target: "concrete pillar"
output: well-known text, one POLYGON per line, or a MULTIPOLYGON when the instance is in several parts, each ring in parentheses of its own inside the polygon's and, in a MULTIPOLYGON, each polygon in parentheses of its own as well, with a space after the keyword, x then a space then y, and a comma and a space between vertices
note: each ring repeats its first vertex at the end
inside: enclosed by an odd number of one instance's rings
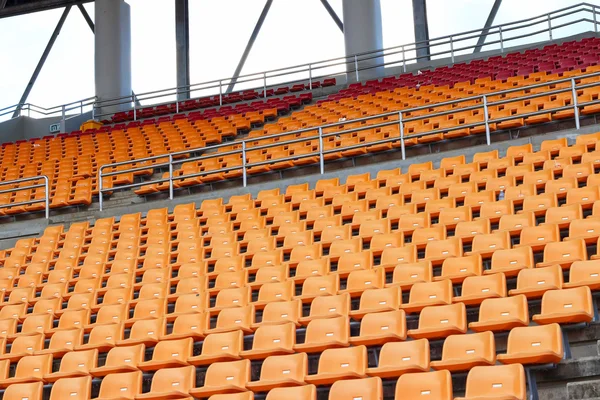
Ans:
MULTIPOLYGON (((345 49, 346 56, 378 50, 383 48, 382 31, 381 7, 379 0, 343 0, 343 17, 345 49)), ((381 75, 383 71, 383 67, 376 67, 383 63, 383 57, 379 57, 368 60, 358 62, 359 74, 359 80, 376 77, 381 75), (360 70, 365 68, 370 68, 366 70, 360 70)), ((349 81, 356 81, 356 73, 351 71, 355 71, 355 65, 353 60, 349 60, 347 68, 349 81)))
MULTIPOLYGON (((176 38, 176 54, 177 76, 177 87, 190 86, 190 76, 189 43, 189 11, 188 0, 175 0, 176 38)), ((179 92, 177 97, 180 101, 189 99, 190 95, 189 91, 179 92)))
POLYGON ((418 58, 418 62, 421 62, 430 60, 429 34, 426 4, 426 0, 412 0, 413 8, 413 18, 414 24, 415 42, 424 42, 417 45, 417 49, 416 54, 418 58))
MULTIPOLYGON (((132 92, 131 53, 131 38, 130 7, 124 0, 95 0, 95 91, 99 100, 105 100, 123 96, 130 96, 132 92)), ((113 112, 131 109, 131 102, 119 105, 106 107, 96 111, 96 115, 100 113, 113 112)))

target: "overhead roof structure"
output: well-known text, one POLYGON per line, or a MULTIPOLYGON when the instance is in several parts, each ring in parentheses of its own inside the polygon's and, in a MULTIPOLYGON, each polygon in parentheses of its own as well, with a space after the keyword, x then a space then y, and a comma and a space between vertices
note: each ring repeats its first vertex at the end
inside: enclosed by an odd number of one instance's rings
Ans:
POLYGON ((74 6, 85 3, 91 2, 94 0, 0 0, 0 18, 11 17, 31 13, 69 6, 74 6))

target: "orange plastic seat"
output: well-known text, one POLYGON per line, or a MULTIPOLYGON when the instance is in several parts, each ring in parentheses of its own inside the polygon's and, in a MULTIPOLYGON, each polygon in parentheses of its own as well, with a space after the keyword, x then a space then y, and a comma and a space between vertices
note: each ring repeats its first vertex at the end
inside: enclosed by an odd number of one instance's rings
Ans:
POLYGON ((452 257, 461 257, 463 254, 463 247, 461 239, 457 238, 449 238, 449 239, 434 241, 428 243, 425 249, 425 261, 431 261, 434 266, 442 263, 446 259, 452 257))
POLYGON ((529 324, 529 315, 527 302, 527 298, 523 295, 517 295, 517 296, 493 299, 485 299, 480 306, 479 321, 469 323, 469 329, 478 332, 489 330, 496 332, 510 330, 515 327, 526 326, 529 324))
POLYGON ((498 399, 526 400, 526 381, 525 372, 523 366, 519 364, 499 366, 477 366, 472 368, 467 376, 465 397, 458 397, 454 400, 498 399))
POLYGON ((245 387, 250 380, 250 360, 235 361, 214 363, 209 366, 206 372, 204 386, 199 388, 191 388, 189 391, 190 395, 199 398, 205 398, 215 394, 223 394, 243 392, 247 390, 245 387))
POLYGON ((142 394, 136 396, 135 399, 144 400, 175 399, 187 399, 195 386, 196 378, 195 368, 192 366, 186 366, 177 368, 166 368, 157 371, 152 378, 150 392, 142 394))
POLYGON ((134 372, 111 374, 104 377, 100 385, 99 394, 97 400, 122 399, 133 399, 142 393, 142 374, 139 370, 134 372))
POLYGON ((584 239, 587 244, 592 244, 596 242, 600 236, 600 221, 593 218, 589 218, 587 219, 583 219, 575 220, 570 224, 569 229, 569 236, 564 240, 573 240, 584 239))
POLYGON ((380 261, 380 266, 384 267, 387 270, 385 271, 394 269, 397 265, 404 264, 414 263, 418 261, 418 256, 417 247, 408 243, 407 245, 400 247, 392 247, 384 249, 381 254, 380 261))
POLYGON ((589 323, 594 317, 593 303, 590 288, 586 286, 582 286, 577 288, 546 291, 542 297, 542 305, 540 314, 534 315, 531 319, 538 324, 545 324, 556 323, 563 324, 584 322, 589 323))
POLYGON ((317 393, 316 386, 312 385, 303 385, 305 386, 289 387, 282 387, 272 388, 267 395, 266 400, 317 400, 317 393))
POLYGON ((265 359, 261 367, 260 377, 259 381, 247 382, 246 387, 254 392, 266 392, 278 388, 298 386, 304 385, 308 369, 308 358, 305 352, 296 354, 275 356, 270 356, 265 359))
POLYGON ((91 388, 92 380, 90 376, 85 377, 65 378, 55 382, 52 387, 50 396, 50 400, 61 400, 67 398, 71 400, 87 400, 91 398, 91 388))
POLYGON ((111 348, 106 357, 105 365, 101 367, 92 368, 89 373, 95 377, 101 377, 110 374, 138 371, 138 367, 144 360, 145 347, 142 343, 138 345, 111 348))
POLYGON ((401 290, 409 290, 415 283, 422 282, 431 282, 433 278, 433 271, 431 262, 425 261, 407 264, 400 264, 394 268, 391 283, 386 284, 386 287, 400 287, 401 290))
POLYGON ((302 304, 300 300, 290 300, 292 301, 278 302, 273 302, 266 304, 262 314, 262 320, 258 323, 254 323, 252 327, 257 328, 263 325, 269 325, 284 324, 290 322, 294 323, 295 325, 299 325, 298 319, 302 316, 302 304))
POLYGON ((340 347, 347 347, 349 344, 350 329, 348 317, 344 316, 340 317, 323 319, 315 319, 309 322, 306 329, 305 342, 294 346, 294 350, 298 352, 305 352, 310 353, 321 352, 327 348, 340 347))
POLYGON ((452 282, 449 280, 442 280, 435 282, 418 282, 413 285, 410 291, 408 303, 402 305, 402 309, 409 313, 413 313, 420 312, 423 308, 428 306, 447 305, 452 304, 453 291, 452 282))
POLYGON ((337 295, 340 287, 340 277, 336 274, 328 274, 330 275, 308 277, 303 282, 301 294, 293 298, 306 303, 310 302, 320 296, 330 296, 337 295))
POLYGON ((467 332, 466 309, 464 303, 455 303, 457 304, 438 306, 431 306, 423 308, 419 316, 419 328, 408 330, 408 335, 415 339, 425 338, 430 339, 438 339, 446 337, 452 334, 463 334, 467 332))
POLYGON ((400 376, 406 373, 430 371, 430 355, 429 342, 426 338, 417 340, 404 342, 391 342, 383 344, 379 357, 379 362, 377 367, 368 368, 366 373, 370 376, 377 376, 383 378, 392 378, 400 376))
MULTIPOLYGON (((367 290, 363 291, 360 296, 359 308, 350 312, 350 316, 355 319, 359 320, 368 313, 398 310, 402 302, 401 291, 398 286, 389 286, 391 287, 367 290)), ((382 275, 382 285, 383 286, 385 279, 384 275, 382 275)))
POLYGON ((523 203, 523 207, 520 212, 522 213, 531 211, 537 216, 545 215, 546 210, 553 207, 557 207, 558 203, 555 194, 541 194, 539 195, 529 195, 524 198, 523 203))
POLYGON ((510 332, 508 337, 506 354, 499 354, 496 359, 504 364, 538 364, 559 363, 563 357, 563 341, 561 328, 558 324, 553 323, 548 325, 521 327, 513 328, 510 332))
POLYGON ((295 333, 296 328, 295 323, 289 323, 274 325, 264 325, 259 327, 254 334, 252 349, 240 352, 240 355, 246 359, 262 359, 270 356, 290 354, 294 352, 293 347, 295 344, 295 333))
POLYGON ((389 341, 397 341, 406 339, 406 318, 403 310, 392 310, 394 311, 378 312, 365 314, 362 318, 359 336, 350 337, 350 343, 354 345, 365 345, 369 346, 376 345, 380 345, 389 341))
POLYGON ((240 353, 243 349, 243 332, 237 329, 236 331, 207 335, 203 342, 202 350, 200 355, 188 358, 188 362, 193 365, 208 365, 215 362, 220 362, 240 359, 240 353))
POLYGON ((534 268, 534 257, 531 247, 524 246, 508 250, 499 250, 493 253, 491 260, 491 268, 484 271, 484 274, 504 273, 508 277, 513 277, 518 275, 521 270, 534 268))
POLYGON ((42 350, 44 345, 44 334, 39 333, 27 336, 17 336, 13 342, 8 353, 0 354, 0 362, 3 360, 8 360, 11 362, 16 362, 23 357, 32 355, 36 352, 42 350))
POLYGON ((311 384, 320 385, 330 385, 342 379, 354 379, 366 377, 367 361, 367 347, 361 345, 356 347, 327 349, 322 352, 319 359, 317 374, 306 376, 306 382, 311 384))
POLYGON ((399 400, 407 398, 412 399, 420 399, 425 394, 429 400, 451 400, 453 397, 452 381, 450 372, 446 370, 431 372, 409 373, 403 375, 398 378, 395 391, 395 400, 399 400))
POLYGON ((556 224, 562 229, 570 226, 570 223, 575 220, 582 219, 583 217, 583 213, 580 204, 573 204, 560 207, 551 208, 546 211, 545 220, 545 224, 556 224))
POLYGON ((42 400, 43 392, 43 382, 33 382, 31 383, 15 384, 8 387, 4 392, 4 396, 8 399, 19 399, 38 400, 42 400))
POLYGON ((519 272, 517 279, 517 288, 509 291, 509 296, 514 296, 520 294, 524 294, 528 299, 541 297, 548 290, 561 289, 563 284, 563 275, 562 270, 559 265, 552 265, 552 266, 530 269, 525 269, 519 272))
POLYGON ((19 384, 39 381, 43 381, 43 377, 52 371, 52 356, 48 354, 46 355, 33 355, 25 356, 18 360, 15 371, 15 375, 10 378, 0 380, 0 388, 5 388, 14 384, 19 384))
POLYGON ((448 279, 453 283, 462 283, 467 277, 478 276, 482 275, 483 267, 482 258, 480 254, 467 255, 469 256, 450 258, 444 260, 441 270, 441 275, 434 277, 434 281, 438 281, 448 279))
POLYGON ((496 360, 496 348, 493 333, 489 331, 485 332, 465 335, 452 335, 446 338, 444 342, 441 361, 431 361, 431 367, 436 370, 447 370, 451 372, 457 372, 468 371, 475 366, 494 365, 496 360))
POLYGON ((77 377, 88 376, 91 370, 97 367, 96 366, 98 361, 98 352, 95 348, 94 350, 71 352, 65 354, 61 359, 59 370, 57 372, 45 374, 43 378, 45 382, 54 382, 59 379, 77 377))
POLYGON ((588 259, 587 254, 587 249, 585 240, 581 239, 567 241, 550 243, 544 248, 544 261, 536 266, 543 267, 554 265, 559 265, 563 268, 568 269, 574 261, 585 261, 588 259))
POLYGON ((377 377, 368 378, 347 380, 339 380, 333 383, 330 390, 328 400, 354 400, 360 398, 364 400, 375 400, 383 398, 383 388, 381 379, 377 377))
POLYGON ((345 317, 349 315, 351 298, 347 292, 343 294, 328 296, 321 296, 315 297, 311 303, 309 315, 306 317, 299 318, 299 322, 304 325, 316 319, 326 319, 335 318, 343 316, 345 317))
POLYGON ((193 350, 193 338, 183 338, 185 339, 162 341, 158 342, 154 347, 152 359, 138 364, 138 368, 143 371, 155 371, 164 368, 174 368, 188 365, 187 359, 192 356, 193 350))
POLYGON ((580 261, 572 263, 569 273, 569 281, 563 284, 563 288, 571 288, 583 286, 588 286, 591 290, 595 291, 600 289, 600 261, 596 260, 591 260, 589 261, 580 261))

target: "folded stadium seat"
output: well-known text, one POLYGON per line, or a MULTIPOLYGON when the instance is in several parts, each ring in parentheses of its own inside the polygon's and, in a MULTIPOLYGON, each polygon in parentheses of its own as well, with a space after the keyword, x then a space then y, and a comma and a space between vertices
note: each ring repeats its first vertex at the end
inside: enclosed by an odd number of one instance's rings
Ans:
POLYGON ((499 354, 496 359, 504 364, 538 364, 559 363, 563 357, 563 335, 560 326, 554 322, 550 324, 539 326, 516 327, 511 330, 508 337, 506 354, 499 354))
POLYGON ((51 373, 51 371, 43 376, 43 380, 46 382, 55 382, 59 379, 65 378, 82 377, 90 375, 90 371, 96 367, 98 360, 98 351, 95 349, 86 351, 70 352, 66 354, 61 358, 59 370, 56 372, 51 373))
POLYGON ((312 302, 316 298, 320 296, 332 296, 337 295, 340 287, 340 279, 338 274, 328 274, 330 275, 316 276, 312 276, 305 279, 302 286, 302 290, 300 295, 294 296, 294 299, 300 300, 304 303, 312 302))
POLYGON ((422 250, 425 249, 428 243, 438 240, 447 240, 447 232, 445 226, 441 225, 425 228, 418 228, 413 231, 411 239, 411 244, 417 247, 418 250, 422 250))
POLYGON ((134 372, 111 374, 103 378, 99 391, 98 400, 105 400, 116 398, 130 398, 132 399, 136 396, 142 394, 142 374, 139 370, 134 372))
POLYGON ((461 257, 463 254, 463 247, 461 239, 457 238, 449 238, 449 239, 433 241, 428 243, 426 247, 424 261, 431 261, 434 266, 439 265, 446 259, 452 257, 461 257))
POLYGON ((513 215, 502 215, 499 220, 498 231, 505 231, 509 233, 512 237, 521 235, 522 230, 528 227, 536 227, 536 219, 534 213, 531 211, 525 213, 513 215))
POLYGON ((595 201, 600 200, 600 194, 599 190, 597 186, 592 187, 588 186, 586 187, 570 189, 567 191, 566 202, 567 205, 576 204, 580 204, 583 209, 588 209, 592 208, 595 201))
POLYGON ((557 290, 552 290, 545 293, 542 298, 542 306, 541 313, 533 316, 533 321, 539 324, 559 323, 563 324, 584 322, 589 323, 594 317, 594 311, 591 292, 589 287, 584 286, 576 288, 557 290))
POLYGON ((104 366, 90 369, 90 374, 95 377, 100 377, 115 373, 132 372, 138 370, 138 365, 144 362, 145 347, 142 343, 138 345, 119 347, 115 347, 109 350, 106 359, 104 366))
POLYGON ((517 279, 517 288, 509 291, 509 296, 514 296, 519 294, 523 294, 529 298, 537 298, 542 297, 543 293, 548 290, 561 289, 563 282, 563 277, 562 270, 559 265, 551 265, 547 267, 540 267, 533 269, 524 269, 519 272, 517 279))
POLYGON ((347 293, 353 298, 361 296, 364 292, 372 290, 382 289, 385 284, 385 269, 378 267, 378 268, 367 270, 358 270, 350 272, 347 277, 346 289, 340 290, 339 294, 347 293))
MULTIPOLYGON (((514 166, 509 166, 506 168, 505 175, 509 177, 514 177, 517 182, 522 182, 525 184, 529 184, 533 183, 538 184, 540 183, 535 179, 540 177, 534 171, 534 166, 531 164, 522 164, 514 166), (524 178, 526 175, 532 178, 532 182, 525 182, 524 178)), ((543 181, 550 178, 543 173, 541 179, 543 181)))
POLYGON ((84 377, 66 378, 57 380, 52 386, 50 396, 50 400, 59 400, 67 398, 71 400, 86 400, 91 398, 91 388, 92 380, 90 376, 84 377))
POLYGON ((243 349, 243 335, 242 331, 238 330, 236 331, 207 335, 203 342, 202 350, 200 355, 188 358, 188 362, 193 365, 207 365, 211 363, 232 360, 237 360, 241 358, 239 354, 243 349))
POLYGON ((484 271, 484 274, 494 274, 500 272, 504 273, 508 277, 513 277, 519 274, 520 270, 534 268, 534 259, 531 247, 525 246, 507 250, 499 250, 493 253, 491 261, 491 268, 484 271))
POLYGON ((347 380, 339 380, 334 382, 331 386, 328 399, 333 400, 351 400, 359 398, 366 400, 375 400, 383 398, 383 388, 381 379, 377 377, 347 380))
POLYGON ((545 224, 558 224, 560 229, 568 228, 572 221, 579 220, 583 218, 583 214, 581 205, 577 204, 573 204, 569 205, 565 205, 561 207, 551 208, 546 211, 545 220, 545 224))
POLYGON ((472 276, 465 278, 462 284, 462 288, 461 295, 453 298, 453 302, 457 303, 460 302, 468 306, 475 305, 479 305, 484 300, 489 298, 506 297, 507 293, 505 275, 500 273, 483 276, 472 276))
POLYGON ((285 324, 289 322, 299 325, 298 319, 302 316, 302 303, 298 300, 294 300, 290 301, 267 303, 263 311, 261 321, 251 326, 255 329, 261 326, 285 324))
POLYGON ((306 353, 299 353, 290 355, 270 356, 265 359, 262 365, 260 375, 260 380, 246 383, 246 387, 254 392, 265 392, 280 387, 300 386, 305 385, 305 378, 307 374, 308 366, 308 359, 306 353))
POLYGON ((431 262, 425 261, 419 261, 421 262, 407 263, 402 263, 398 265, 393 269, 392 282, 386 284, 386 287, 398 287, 402 290, 410 290, 414 284, 419 283, 432 282, 433 272, 431 262))
POLYGON ((314 276, 321 276, 328 275, 330 271, 330 260, 327 258, 319 258, 321 259, 312 260, 300 261, 296 266, 293 277, 290 277, 297 283, 301 283, 307 278, 314 276))
MULTIPOLYGON (((463 282, 467 277, 476 276, 481 276, 483 269, 482 257, 479 254, 469 255, 469 256, 449 258, 442 263, 441 271, 441 275, 433 277, 434 281, 439 281, 448 279, 454 284, 463 282)), ((485 236, 483 235, 479 235, 475 237, 478 238, 485 236)), ((475 239, 474 241, 474 250, 475 248, 475 239)))
POLYGON ((525 371, 521 364, 514 364, 502 366, 477 366, 472 368, 467 375, 465 397, 454 398, 457 400, 472 400, 484 398, 509 398, 517 400, 525 400, 527 395, 525 371))
POLYGON ((130 329, 130 333, 128 339, 119 340, 116 344, 120 346, 125 345, 132 345, 142 343, 150 347, 157 344, 160 337, 166 334, 166 319, 161 317, 160 318, 152 319, 138 320, 134 322, 130 329))
POLYGON ((446 177, 446 173, 445 169, 439 168, 438 169, 434 169, 430 170, 422 171, 420 175, 419 181, 425 182, 426 186, 434 184, 437 179, 446 177))
POLYGON ((212 295, 218 294, 221 290, 230 289, 238 289, 243 287, 247 285, 248 279, 248 271, 244 269, 243 270, 228 272, 223 272, 217 275, 214 282, 214 286, 207 291, 212 295))
POLYGON ((595 259, 588 261, 578 261, 573 263, 569 271, 569 281, 563 284, 563 288, 573 288, 583 286, 588 286, 593 291, 600 289, 600 263, 595 259))
POLYGON ((437 282, 420 282, 414 283, 410 290, 409 298, 409 302, 400 307, 408 313, 419 313, 424 307, 436 305, 448 305, 452 303, 453 292, 452 283, 450 280, 444 280, 437 282))
POLYGON ((490 159, 487 164, 487 171, 495 171, 500 174, 504 174, 508 168, 516 165, 514 157, 510 157, 506 156, 508 157, 494 159, 490 159))
POLYGON ((544 249, 544 261, 537 264, 537 267, 545 267, 555 265, 559 265, 564 269, 568 269, 573 262, 578 261, 586 261, 588 258, 586 244, 584 239, 580 239, 576 240, 561 242, 548 243, 544 249))
POLYGON ((455 303, 457 304, 438 306, 431 306, 423 308, 419 316, 419 325, 418 329, 412 329, 407 331, 408 335, 414 339, 426 338, 429 339, 439 339, 444 338, 452 334, 463 334, 467 332, 466 310, 465 305, 461 303, 455 303))
POLYGON ((588 150, 591 149, 595 148, 597 142, 600 141, 600 132, 596 132, 598 133, 583 134, 576 137, 576 145, 585 145, 588 150))
POLYGON ((480 306, 479 321, 469 323, 469 329, 477 332, 481 332, 489 330, 495 332, 508 331, 515 327, 529 326, 529 315, 527 299, 524 295, 515 295, 517 296, 493 299, 487 299, 483 300, 480 306))
POLYGON ((76 329, 64 330, 54 333, 50 339, 48 348, 36 351, 35 355, 47 354, 51 354, 56 357, 60 357, 74 350, 75 347, 83 343, 83 329, 75 328, 76 329))
POLYGON ((425 394, 431 399, 440 400, 451 400, 453 392, 451 374, 446 370, 441 371, 408 373, 399 377, 397 382, 395 392, 395 400, 407 398, 419 398, 425 394))
POLYGON ((582 157, 581 158, 581 162, 584 163, 590 163, 592 164, 594 168, 598 168, 600 165, 600 151, 596 150, 588 153, 584 153, 582 157))
POLYGON ((49 354, 45 355, 33 355, 22 357, 17 363, 14 376, 10 378, 0 380, 0 388, 5 388, 11 385, 16 384, 35 382, 43 381, 43 377, 52 371, 52 356, 49 354))
POLYGON ((529 227, 525 227, 521 230, 520 239, 520 243, 514 247, 528 246, 535 252, 539 252, 545 249, 546 245, 555 242, 560 242, 561 239, 559 225, 557 224, 551 223, 542 225, 529 227))
POLYGON ((458 224, 472 221, 472 211, 471 207, 467 206, 462 206, 460 207, 444 209, 439 212, 438 219, 438 224, 444 226, 448 229, 456 228, 458 224))
MULTIPOLYGON (((40 333, 28 336, 19 336, 13 341, 9 352, 0 355, 0 362, 3 360, 8 360, 11 362, 18 362, 21 358, 32 355, 36 352, 42 350, 44 345, 44 336, 40 333)), ((3 349, 6 346, 2 346, 3 349)))
POLYGON ((496 350, 493 332, 486 332, 464 335, 452 335, 446 338, 444 343, 441 361, 431 361, 431 367, 436 370, 448 370, 451 372, 460 372, 467 371, 476 366, 491 365, 495 365, 496 354, 496 350))
POLYGON ((346 316, 324 319, 314 319, 308 323, 306 330, 305 343, 294 345, 294 350, 299 351, 303 351, 309 353, 320 352, 327 348, 338 347, 347 347, 349 344, 349 337, 350 333, 349 322, 346 316))
MULTIPOLYGON (((350 312, 353 319, 360 320, 366 313, 389 311, 397 310, 400 306, 402 302, 401 291, 398 286, 391 286, 386 288, 382 288, 385 284, 385 276, 383 273, 383 269, 378 269, 381 271, 380 284, 380 288, 367 290, 360 293, 360 299, 359 308, 350 312)), ((351 276, 357 273, 362 273, 363 271, 352 272, 351 276)))
POLYGON ((306 382, 317 385, 330 385, 341 379, 353 379, 366 377, 367 361, 367 348, 361 345, 355 347, 331 349, 327 349, 320 355, 317 374, 305 376, 306 382))
POLYGON ((289 321, 288 323, 272 325, 271 324, 259 326, 254 335, 252 349, 240 352, 240 354, 243 358, 252 359, 262 359, 269 356, 276 355, 291 354, 294 352, 293 347, 295 344, 295 324, 289 321))
POLYGON ((154 374, 149 392, 134 396, 137 399, 165 399, 163 398, 184 399, 189 398, 189 395, 195 386, 196 378, 195 369, 192 365, 178 368, 167 368, 159 370, 154 374))
POLYGON ((53 320, 53 316, 50 314, 44 313, 46 314, 42 314, 31 316, 27 316, 23 321, 21 325, 21 330, 18 334, 10 335, 6 335, 8 342, 12 342, 15 339, 20 336, 28 336, 40 334, 44 334, 44 333, 52 328, 53 320))
POLYGON ((240 288, 222 289, 217 294, 215 302, 215 306, 208 309, 207 310, 211 315, 215 315, 224 309, 228 308, 237 307, 243 307, 249 304, 251 299, 251 291, 250 287, 242 287, 240 288))
MULTIPOLYGON (((514 176, 518 181, 522 181, 526 185, 534 184, 537 189, 540 189, 544 187, 548 181, 554 181, 554 171, 551 169, 545 169, 537 171, 533 171, 533 165, 529 164, 531 171, 525 171, 524 175, 514 176)), ((517 167, 509 167, 507 170, 507 177, 509 169, 525 167, 526 166, 519 166, 517 167)))
MULTIPOLYGON (((396 248, 404 246, 404 236, 402 232, 395 232, 391 233, 383 233, 372 236, 369 245, 369 249, 373 254, 375 256, 380 256, 385 249, 390 248, 396 248)), ((387 220, 385 226, 390 226, 389 220, 387 220)), ((359 231, 360 234, 360 228, 359 231)))
POLYGON ((403 374, 413 372, 424 372, 429 370, 430 359, 429 350, 429 343, 427 339, 419 339, 414 341, 402 342, 392 342, 383 344, 379 357, 379 362, 377 367, 367 368, 367 375, 372 376, 377 376, 383 378, 389 378, 401 376, 403 374))
POLYGON ((327 319, 340 317, 349 315, 350 308, 350 297, 348 293, 329 296, 319 296, 314 298, 311 303, 309 315, 306 317, 299 318, 299 322, 304 325, 306 325, 315 319, 327 319))

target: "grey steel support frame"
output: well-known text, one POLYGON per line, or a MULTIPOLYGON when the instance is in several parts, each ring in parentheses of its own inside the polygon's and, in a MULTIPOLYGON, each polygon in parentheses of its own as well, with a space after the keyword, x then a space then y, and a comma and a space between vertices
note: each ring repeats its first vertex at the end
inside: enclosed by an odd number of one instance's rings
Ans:
POLYGON ((417 61, 430 60, 429 34, 427 13, 426 0, 412 0, 413 12, 414 33, 417 46, 416 55, 418 59, 417 61))
MULTIPOLYGON (((176 64, 177 86, 179 88, 187 88, 190 84, 190 68, 189 45, 189 0, 175 0, 175 20, 176 42, 176 64)), ((188 100, 190 97, 190 93, 188 89, 180 92, 178 88, 177 93, 177 101, 188 100)))
POLYGON ((246 61, 249 54, 258 35, 271 6, 274 0, 267 0, 259 17, 245 49, 239 62, 236 68, 230 83, 227 88, 226 93, 230 93, 233 89, 246 61))
POLYGON ((473 53, 479 53, 484 45, 488 35, 489 29, 492 25, 494 21, 500 6, 503 0, 495 0, 493 4, 485 24, 476 46, 474 49, 473 53))
POLYGON ((83 5, 84 4, 77 4, 77 6, 87 23, 93 33, 95 33, 95 28, 94 23, 83 5))
POLYGON ((8 0, 0 0, 0 10, 4 9, 4 7, 5 7, 8 0))
POLYGON ((22 105, 26 102, 29 95, 40 73, 51 50, 59 34, 70 11, 71 6, 67 6, 64 10, 46 47, 31 77, 19 102, 19 106, 15 110, 13 114, 13 118, 16 118, 20 113, 22 105))
POLYGON ((342 33, 344 33, 344 27, 343 23, 335 11, 331 6, 328 1, 329 0, 321 0, 321 2, 342 33))

